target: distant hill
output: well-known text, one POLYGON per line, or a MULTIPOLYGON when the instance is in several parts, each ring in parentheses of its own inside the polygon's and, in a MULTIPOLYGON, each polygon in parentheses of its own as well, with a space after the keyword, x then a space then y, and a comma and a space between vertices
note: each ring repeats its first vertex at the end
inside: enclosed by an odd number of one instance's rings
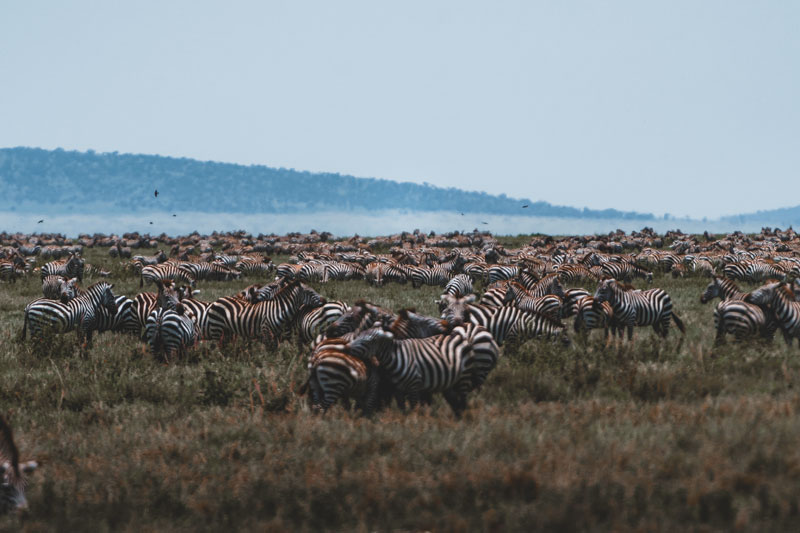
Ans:
POLYGON ((187 211, 229 213, 301 213, 322 210, 375 210, 398 209, 432 212, 462 212, 573 218, 652 220, 654 215, 610 209, 602 210, 578 209, 498 195, 371 178, 360 178, 330 173, 311 173, 291 169, 197 161, 192 159, 130 154, 84 152, 17 147, 0 149, 0 211, 42 211, 69 213, 124 213, 154 211, 187 211), (159 190, 159 198, 154 198, 154 189, 159 190))
POLYGON ((768 223, 772 225, 776 225, 785 229, 790 226, 795 225, 800 226, 800 205, 796 206, 771 210, 759 211, 752 213, 723 217, 721 221, 729 223, 742 225, 752 223, 768 223))

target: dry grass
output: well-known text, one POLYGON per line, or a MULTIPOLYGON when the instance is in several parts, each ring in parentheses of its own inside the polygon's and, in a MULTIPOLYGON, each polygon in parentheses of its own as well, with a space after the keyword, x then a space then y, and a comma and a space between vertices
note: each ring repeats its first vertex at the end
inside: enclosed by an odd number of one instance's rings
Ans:
MULTIPOLYGON (((306 400, 294 393, 305 376, 303 351, 289 341, 270 353, 257 344, 238 343, 222 353, 212 344, 204 345, 188 360, 167 367, 154 361, 135 338, 101 334, 87 358, 76 353, 74 335, 55 338, 40 348, 16 342, 24 305, 40 293, 37 279, 0 286, 0 307, 0 403, 15 427, 21 452, 44 463, 30 481, 28 514, 4 517, 0 524, 4 529, 122 530, 557 530, 796 529, 800 492, 798 353, 777 340, 770 346, 731 344, 713 349, 712 307, 698 304, 706 280, 657 277, 655 284, 670 292, 689 332, 679 351, 676 329, 666 343, 639 329, 634 347, 605 348, 597 337, 569 348, 534 342, 511 346, 461 421, 455 421, 444 402, 408 415, 393 409, 366 420, 337 407, 323 417, 310 414, 306 400)), ((359 281, 318 287, 326 297, 354 301, 361 296, 391 308, 410 306, 433 315, 437 289, 392 286, 376 290, 359 281)), ((204 300, 231 293, 249 282, 203 284, 204 300)), ((115 292, 131 295, 138 291, 138 281, 116 268, 115 292)), ((111 264, 92 250, 89 262, 111 264)))

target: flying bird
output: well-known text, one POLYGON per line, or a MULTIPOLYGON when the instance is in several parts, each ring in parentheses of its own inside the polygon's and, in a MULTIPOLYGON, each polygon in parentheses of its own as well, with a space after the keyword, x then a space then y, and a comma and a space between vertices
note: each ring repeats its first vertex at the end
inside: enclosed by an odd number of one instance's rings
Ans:
POLYGON ((464 213, 463 212, 459 213, 462 215, 460 216, 464 216, 464 213))
POLYGON ((527 204, 525 205, 523 205, 522 208, 527 208, 530 206, 527 204))
POLYGON ((485 221, 480 222, 485 225, 488 225, 489 223, 485 221))
POLYGON ((154 223, 151 221, 148 223, 151 225, 154 223))
POLYGON ((38 221, 37 224, 40 224, 44 222, 44 219, 42 219, 38 221))
POLYGON ((154 195, 157 199, 159 193, 157 189, 154 191, 154 195))
POLYGON ((178 216, 176 214, 172 214, 173 218, 174 217, 178 216))

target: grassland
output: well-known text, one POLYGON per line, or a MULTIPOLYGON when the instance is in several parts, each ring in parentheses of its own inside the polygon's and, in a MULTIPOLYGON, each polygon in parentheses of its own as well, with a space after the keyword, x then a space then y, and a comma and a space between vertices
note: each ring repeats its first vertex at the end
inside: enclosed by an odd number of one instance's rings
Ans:
MULTIPOLYGON (((78 355, 73 334, 55 339, 43 349, 17 342, 25 304, 41 293, 37 277, 0 287, 0 406, 15 428, 22 455, 42 462, 28 489, 29 511, 0 519, 4 530, 119 531, 164 530, 600 530, 795 530, 800 510, 800 410, 798 350, 778 339, 770 346, 751 344, 713 347, 712 307, 699 304, 704 278, 674 279, 660 275, 653 284, 667 289, 688 329, 680 349, 676 329, 665 343, 646 330, 638 330, 635 347, 604 348, 598 336, 566 348, 536 341, 506 348, 504 357, 461 420, 455 420, 444 402, 407 414, 392 409, 367 420, 337 407, 324 416, 311 415, 305 398, 295 394, 305 377, 304 351, 291 341, 268 353, 260 344, 239 344, 223 353, 211 343, 202 346, 187 360, 169 366, 154 361, 136 338, 107 333, 99 335, 88 357, 78 355)), ((316 286, 328 299, 367 299, 390 308, 410 306, 433 315, 439 289, 395 286, 375 289, 360 281, 316 286)), ((134 295, 139 283, 99 250, 89 250, 87 261, 113 267, 116 293, 134 295)), ((203 300, 229 294, 250 282, 202 283, 203 300)))

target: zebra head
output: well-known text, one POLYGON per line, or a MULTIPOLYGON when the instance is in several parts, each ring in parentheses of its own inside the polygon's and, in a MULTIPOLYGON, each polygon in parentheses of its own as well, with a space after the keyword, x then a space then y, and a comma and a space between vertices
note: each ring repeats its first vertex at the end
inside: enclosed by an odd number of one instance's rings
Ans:
POLYGON ((594 298, 597 303, 602 303, 608 301, 612 298, 614 288, 616 287, 616 281, 612 278, 608 278, 601 281, 594 295, 594 298))
POLYGON ((178 303, 182 298, 184 294, 183 290, 179 291, 172 280, 155 280, 158 290, 158 294, 157 307, 167 309, 174 309, 178 303))
POLYGON ((77 277, 79 281, 82 281, 82 275, 85 263, 85 260, 78 255, 74 253, 70 255, 70 257, 66 265, 67 271, 69 272, 71 268, 76 269, 78 273, 77 277))
POLYGON ((394 340, 394 336, 391 332, 382 330, 381 323, 377 322, 374 327, 368 330, 345 345, 342 351, 347 354, 355 357, 368 364, 373 364, 383 362, 391 348, 394 340))
POLYGON ((449 323, 445 320, 438 319, 415 313, 411 310, 404 309, 398 312, 398 316, 388 329, 394 334, 397 339, 416 338, 424 338, 445 333, 449 328, 449 323))
POLYGON ((469 310, 468 305, 474 303, 477 295, 471 294, 460 298, 449 295, 443 295, 441 301, 445 306, 441 318, 445 320, 450 324, 457 326, 461 325, 466 321, 469 310))
POLYGON ((113 284, 104 284, 105 286, 102 290, 100 302, 101 306, 105 308, 112 316, 116 314, 117 308, 116 298, 112 291, 113 284))
POLYGON ((299 299, 301 307, 318 308, 326 303, 326 299, 310 287, 304 284, 299 283, 300 290, 299 299))
POLYGON ((722 293, 718 278, 715 275, 712 280, 706 288, 701 296, 700 301, 703 304, 705 304, 717 297, 721 297, 722 293))
POLYGON ((60 286, 60 300, 62 303, 66 303, 78 296, 78 291, 77 278, 72 278, 68 280, 62 279, 60 286))

